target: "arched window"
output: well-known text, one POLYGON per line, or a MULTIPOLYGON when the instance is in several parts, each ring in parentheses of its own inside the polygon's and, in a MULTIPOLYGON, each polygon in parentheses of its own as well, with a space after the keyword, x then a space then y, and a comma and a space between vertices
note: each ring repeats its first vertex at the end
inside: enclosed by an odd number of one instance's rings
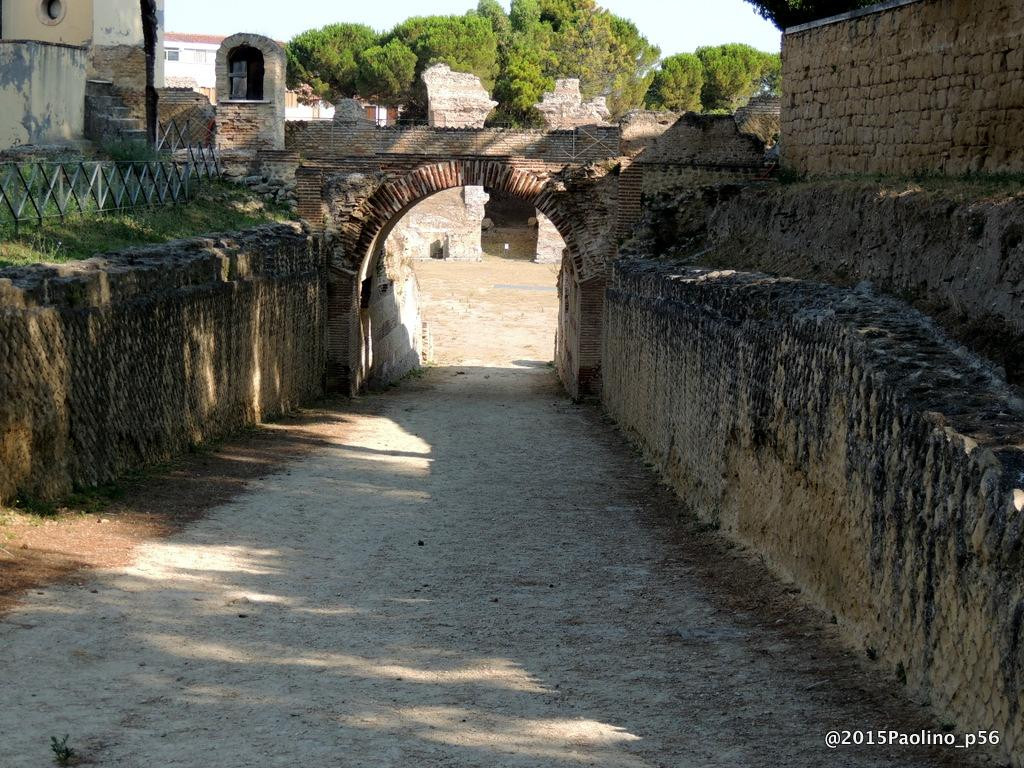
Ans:
POLYGON ((264 75, 265 69, 263 53, 255 48, 248 46, 242 46, 231 51, 228 60, 230 91, 230 100, 237 100, 261 101, 264 97, 264 75))

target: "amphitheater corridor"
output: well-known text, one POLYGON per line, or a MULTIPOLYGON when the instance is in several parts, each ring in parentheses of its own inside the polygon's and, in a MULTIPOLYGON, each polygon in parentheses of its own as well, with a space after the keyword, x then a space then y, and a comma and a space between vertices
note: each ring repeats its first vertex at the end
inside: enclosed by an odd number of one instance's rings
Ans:
POLYGON ((605 768, 940 765, 925 753, 867 749, 829 753, 822 739, 833 728, 923 728, 927 716, 872 672, 870 662, 842 651, 826 618, 804 607, 795 592, 692 521, 672 522, 682 505, 666 491, 594 405, 574 405, 561 394, 548 362, 556 307, 551 268, 488 261, 483 265, 424 265, 420 271, 441 363, 418 378, 325 415, 310 431, 326 443, 269 475, 173 538, 144 545, 132 566, 98 573, 75 584, 38 590, 1 621, 0 766, 48 765, 51 735, 65 735, 97 766, 601 766, 605 768), (461 332, 494 342, 458 349, 461 332))

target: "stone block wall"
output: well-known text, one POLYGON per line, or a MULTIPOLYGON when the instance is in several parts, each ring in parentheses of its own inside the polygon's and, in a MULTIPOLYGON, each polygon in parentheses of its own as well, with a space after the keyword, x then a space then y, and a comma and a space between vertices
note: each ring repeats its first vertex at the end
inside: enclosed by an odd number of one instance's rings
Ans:
POLYGON ((285 116, 286 112, 285 85, 287 66, 284 49, 275 41, 260 35, 240 33, 224 39, 218 51, 216 60, 217 132, 217 148, 228 151, 281 150, 285 149, 285 116), (233 56, 237 51, 256 51, 263 61, 263 91, 261 99, 232 99, 230 69, 233 56))
POLYGON ((881 8, 789 30, 783 41, 782 159, 784 164, 798 172, 821 175, 861 173, 905 174, 922 171, 951 173, 1024 171, 1024 6, 1017 0, 917 0, 913 2, 891 2, 881 8))
POLYGON ((386 253, 376 263, 364 286, 363 295, 365 304, 360 315, 363 331, 362 335, 365 346, 367 384, 371 387, 384 387, 399 381, 411 372, 419 368, 425 357, 423 338, 424 324, 420 309, 419 287, 410 258, 400 254, 386 253))
POLYGON ((386 241, 385 248, 388 255, 414 260, 440 259, 456 261, 478 261, 482 260, 481 225, 489 197, 481 186, 471 186, 442 191, 423 200, 410 209, 394 227, 386 241))
POLYGON ((927 319, 899 302, 859 291, 760 275, 690 269, 662 261, 619 261, 607 293, 602 396, 609 411, 680 494, 681 503, 756 551, 833 616, 853 645, 873 649, 894 674, 901 668, 910 690, 965 730, 978 727, 1002 732, 1001 756, 1020 758, 1024 744, 1022 716, 1024 573, 1021 569, 1024 496, 1024 404, 993 369, 943 336, 927 319))
POLYGON ((756 138, 740 132, 733 115, 702 115, 687 113, 678 118, 668 129, 657 135, 636 159, 636 163, 647 165, 668 165, 721 168, 746 168, 763 166, 764 160, 764 144, 756 138))
POLYGON ((287 149, 307 160, 343 160, 399 155, 408 157, 410 161, 425 157, 492 156, 520 158, 558 164, 596 162, 618 155, 619 131, 617 126, 590 129, 586 134, 571 130, 549 132, 495 128, 467 128, 463 129, 419 127, 411 128, 393 127, 379 128, 371 122, 289 121, 285 127, 287 149))
POLYGON ((680 117, 678 113, 667 111, 641 110, 633 110, 622 117, 620 121, 622 154, 631 155, 648 147, 651 143, 670 129, 680 117))
POLYGON ((72 490, 114 480, 127 471, 169 459, 195 445, 289 410, 321 394, 324 368, 324 262, 317 243, 296 225, 280 225, 238 234, 177 242, 60 266, 42 265, 0 271, 0 503, 20 495, 52 499, 72 490))
MULTIPOLYGON (((902 298, 933 318, 958 340, 1003 367, 1011 383, 1024 387, 1024 321, 1021 298, 1024 293, 1024 200, 1018 195, 993 196, 988 191, 973 201, 964 194, 970 187, 946 190, 863 182, 835 181, 788 185, 764 184, 710 195, 710 217, 702 209, 692 227, 703 265, 755 270, 846 285, 869 281, 879 290, 902 298)), ((682 213, 693 206, 683 203, 674 205, 682 213)), ((670 228, 662 221, 656 228, 664 233, 670 228)))
POLYGON ((480 78, 472 74, 452 71, 448 65, 438 62, 422 73, 422 80, 427 90, 428 104, 428 122, 430 127, 451 128, 482 128, 490 112, 497 106, 481 83, 480 78))
POLYGON ((128 109, 128 117, 141 121, 145 121, 146 57, 142 45, 126 45, 94 45, 89 51, 89 64, 87 74, 89 79, 109 82, 120 104, 128 109))
POLYGON ((541 211, 536 211, 535 217, 537 222, 537 242, 534 263, 551 264, 561 264, 564 252, 567 246, 562 236, 552 222, 541 211))
POLYGON ((543 93, 542 102, 536 105, 536 109, 542 116, 548 129, 569 129, 583 126, 606 125, 611 116, 604 96, 597 97, 591 101, 583 102, 579 79, 574 78, 556 79, 555 91, 543 93))
POLYGON ((190 88, 160 88, 158 92, 159 119, 162 124, 172 120, 188 138, 198 144, 209 145, 215 134, 216 128, 216 108, 211 103, 209 97, 190 88))

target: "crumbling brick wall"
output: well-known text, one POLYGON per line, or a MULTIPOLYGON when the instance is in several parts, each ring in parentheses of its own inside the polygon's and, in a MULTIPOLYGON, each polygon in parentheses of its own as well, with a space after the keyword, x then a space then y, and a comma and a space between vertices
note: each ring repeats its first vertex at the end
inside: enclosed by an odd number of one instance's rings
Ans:
POLYGON ((290 410, 321 393, 324 367, 324 271, 319 246, 295 225, 279 225, 235 235, 177 242, 62 266, 41 265, 0 271, 0 503, 19 495, 52 498, 77 488, 110 481, 127 471, 164 460, 229 431, 290 410))
POLYGON ((922 0, 857 14, 853 18, 798 28, 783 37, 782 159, 785 165, 801 173, 820 174, 876 173, 900 174, 934 170, 947 173, 1024 171, 1024 6, 1017 0, 922 0))
POLYGON ((566 78, 556 80, 555 89, 550 92, 545 92, 540 103, 536 105, 537 111, 542 115, 545 125, 550 129, 569 129, 582 126, 607 125, 611 115, 604 96, 600 96, 590 101, 583 102, 579 78, 566 78))
POLYGON ((1024 741, 1021 682, 1024 677, 1024 645, 1020 643, 1024 596, 1020 549, 1024 487, 1024 404, 991 368, 943 336, 926 318, 899 302, 859 291, 759 275, 692 269, 660 261, 619 261, 607 294, 603 366, 603 398, 611 414, 657 466, 692 511, 754 549, 833 616, 853 645, 873 649, 894 674, 901 668, 910 690, 930 702, 952 722, 1001 731, 1003 757, 1020 756, 1024 741))

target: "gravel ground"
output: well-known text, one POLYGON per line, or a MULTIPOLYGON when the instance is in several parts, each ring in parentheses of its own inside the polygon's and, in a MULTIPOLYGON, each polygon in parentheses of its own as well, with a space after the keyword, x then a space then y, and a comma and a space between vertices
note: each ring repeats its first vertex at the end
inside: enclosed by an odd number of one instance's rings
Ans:
MULTIPOLYGON (((543 356, 533 361, 496 342, 489 356, 475 348, 472 363, 451 362, 393 390, 323 412, 317 423, 302 427, 314 445, 168 539, 143 543, 131 565, 91 572, 79 582, 37 589, 0 621, 1 766, 50 765, 50 736, 64 736, 91 764, 114 767, 173 766, 492 766, 645 768, 966 765, 963 754, 877 748, 831 752, 821 742, 832 728, 930 728, 929 714, 867 660, 842 648, 826 619, 803 604, 796 589, 775 580, 752 558, 689 519, 677 520, 679 506, 595 407, 567 402, 543 356)), ((472 297, 476 313, 522 300, 519 292, 494 289, 472 297)), ((551 328, 523 322, 535 341, 551 328)), ((427 275, 423 293, 436 296, 440 283, 427 275)))

